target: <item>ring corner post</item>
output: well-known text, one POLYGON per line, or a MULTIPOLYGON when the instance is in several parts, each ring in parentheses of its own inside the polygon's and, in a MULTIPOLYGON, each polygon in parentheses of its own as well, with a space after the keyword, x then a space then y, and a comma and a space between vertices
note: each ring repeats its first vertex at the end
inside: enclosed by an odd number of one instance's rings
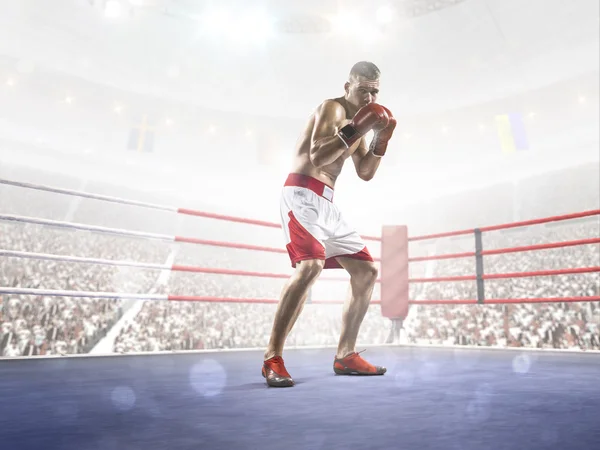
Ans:
POLYGON ((382 316, 394 320, 403 320, 408 316, 409 300, 409 284, 408 231, 407 226, 403 225, 382 226, 381 253, 381 266, 380 270, 381 280, 381 308, 382 316))

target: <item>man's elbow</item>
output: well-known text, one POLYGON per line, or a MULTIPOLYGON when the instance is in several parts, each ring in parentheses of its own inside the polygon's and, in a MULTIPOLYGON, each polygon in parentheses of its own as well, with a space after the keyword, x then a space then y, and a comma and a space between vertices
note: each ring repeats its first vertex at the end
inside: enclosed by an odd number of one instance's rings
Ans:
POLYGON ((359 171, 358 175, 360 179, 364 181, 368 181, 372 180, 375 174, 373 173, 360 173, 359 171))

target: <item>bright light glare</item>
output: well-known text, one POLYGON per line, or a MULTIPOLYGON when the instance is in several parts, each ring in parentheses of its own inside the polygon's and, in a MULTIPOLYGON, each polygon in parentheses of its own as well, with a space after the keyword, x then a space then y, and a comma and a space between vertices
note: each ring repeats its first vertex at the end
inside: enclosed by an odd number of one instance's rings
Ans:
POLYGON ((259 11, 246 16, 242 16, 234 28, 238 38, 246 39, 255 43, 262 43, 274 34, 274 21, 268 14, 259 11))
POLYGON ((203 15, 202 20, 201 18, 202 27, 207 33, 215 35, 222 34, 226 34, 232 27, 233 19, 229 11, 222 9, 218 10, 215 10, 203 15))
POLYGON ((113 0, 108 0, 105 5, 105 9, 104 13, 107 18, 111 18, 112 19, 120 17, 122 13, 122 6, 120 2, 121 1, 113 0))
POLYGON ((347 35, 355 32, 356 29, 360 28, 360 21, 358 15, 354 13, 348 12, 342 12, 336 16, 331 19, 333 31, 336 33, 343 35, 347 35))
POLYGON ((209 12, 202 17, 201 22, 203 30, 208 34, 225 36, 240 43, 261 43, 265 41, 274 34, 274 19, 263 11, 254 11, 248 14, 240 14, 232 15, 229 11, 222 9, 209 12))
POLYGON ((367 27, 363 27, 364 32, 365 33, 361 35, 361 39, 363 43, 367 43, 368 44, 376 42, 382 39, 383 35, 380 30, 379 31, 376 27, 370 26, 365 26, 367 27))
POLYGON ((379 23, 384 24, 390 23, 394 18, 395 13, 393 9, 390 7, 386 5, 387 6, 382 6, 377 9, 376 14, 376 18, 379 23))

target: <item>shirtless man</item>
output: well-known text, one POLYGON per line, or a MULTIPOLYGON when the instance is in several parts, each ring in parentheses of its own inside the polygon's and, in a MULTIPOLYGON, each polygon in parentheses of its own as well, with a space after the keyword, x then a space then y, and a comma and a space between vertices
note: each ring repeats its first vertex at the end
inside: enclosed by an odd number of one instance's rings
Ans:
POLYGON ((358 177, 366 181, 371 180, 375 174, 397 123, 390 111, 376 102, 379 91, 379 69, 371 62, 359 62, 353 66, 345 86, 345 96, 324 101, 312 115, 297 145, 291 173, 286 180, 281 199, 281 217, 289 255, 295 271, 283 289, 276 313, 269 345, 265 352, 262 373, 270 387, 291 387, 295 383, 285 367, 282 355, 285 341, 302 310, 309 290, 324 268, 344 268, 350 275, 351 294, 344 306, 340 339, 333 366, 337 375, 383 375, 387 369, 367 363, 354 349, 360 326, 367 311, 378 272, 371 256, 360 236, 345 221, 332 201, 335 182, 346 160, 352 158, 358 177), (369 147, 364 137, 372 129, 374 137, 369 147))

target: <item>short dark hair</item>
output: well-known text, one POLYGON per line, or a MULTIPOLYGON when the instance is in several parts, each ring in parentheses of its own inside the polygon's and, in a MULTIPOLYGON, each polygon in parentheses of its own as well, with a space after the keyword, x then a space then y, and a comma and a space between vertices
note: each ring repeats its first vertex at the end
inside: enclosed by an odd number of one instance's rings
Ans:
POLYGON ((360 61, 355 64, 352 68, 350 72, 350 77, 357 76, 361 76, 370 80, 374 80, 379 79, 380 75, 380 70, 376 65, 371 62, 365 61, 360 61))

